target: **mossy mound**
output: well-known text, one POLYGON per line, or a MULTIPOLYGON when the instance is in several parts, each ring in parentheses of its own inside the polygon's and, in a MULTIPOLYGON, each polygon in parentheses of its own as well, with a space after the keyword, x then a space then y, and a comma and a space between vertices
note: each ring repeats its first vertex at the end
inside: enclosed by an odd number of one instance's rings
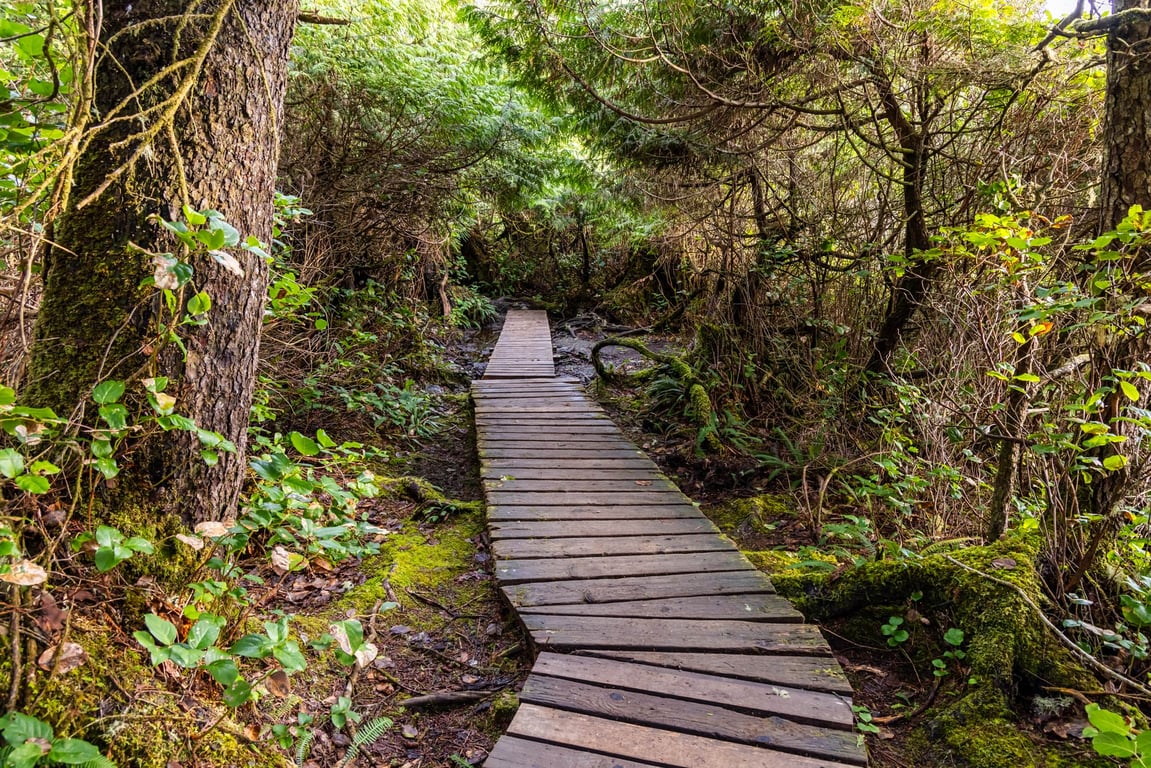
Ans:
MULTIPOLYGON (((1036 541, 1018 535, 989 546, 967 548, 950 556, 942 554, 907 560, 870 562, 841 574, 777 570, 772 577, 779 592, 790 599, 811 620, 845 619, 843 632, 870 645, 885 640, 878 631, 889 615, 902 615, 911 603, 940 631, 951 626, 962 630, 966 639, 966 682, 954 700, 930 710, 911 741, 918 757, 932 765, 951 765, 972 768, 1018 768, 1022 766, 1072 765, 1063 756, 1036 743, 1022 730, 1014 710, 1022 691, 1051 685, 1078 690, 1094 690, 1099 683, 1077 663, 1063 644, 1044 627, 1032 608, 1015 589, 987 578, 988 574, 1019 589, 1039 606, 1044 601, 1034 563, 1038 550, 1036 541)), ((905 649, 912 658, 929 659, 940 650, 920 641, 923 630, 908 622, 911 635, 905 649)))
MULTIPOLYGON (((192 760, 206 764, 250 768, 286 768, 292 764, 277 751, 249 738, 218 699, 212 707, 199 702, 189 710, 156 679, 156 671, 147 664, 144 653, 114 639, 105 628, 78 618, 72 622, 68 641, 80 644, 88 652, 89 662, 70 672, 53 676, 37 668, 29 681, 22 711, 50 724, 58 737, 83 738, 98 746, 119 768, 162 768, 192 760)), ((8 679, 11 672, 9 659, 0 665, 0 678, 8 679)))
POLYGON ((751 497, 734 499, 710 506, 703 511, 724 533, 736 535, 756 531, 762 531, 767 524, 775 520, 794 517, 796 513, 793 500, 788 497, 769 493, 751 497))

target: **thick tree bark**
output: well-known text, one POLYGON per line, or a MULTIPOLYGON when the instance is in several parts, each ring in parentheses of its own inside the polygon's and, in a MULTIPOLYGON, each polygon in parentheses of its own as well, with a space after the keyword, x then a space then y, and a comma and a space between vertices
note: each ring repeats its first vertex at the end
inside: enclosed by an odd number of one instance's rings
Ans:
POLYGON ((138 393, 143 376, 168 376, 177 411, 234 442, 239 450, 210 467, 201 461, 195 436, 181 432, 155 436, 134 449, 109 504, 113 508, 130 492, 145 495, 152 510, 181 515, 187 522, 223 517, 235 506, 245 470, 244 447, 256 371, 259 334, 269 271, 262 259, 240 250, 232 252, 244 271, 242 278, 204 255, 192 256, 194 291, 207 291, 213 304, 206 326, 180 328, 187 357, 172 345, 158 346, 156 332, 163 308, 157 290, 140 285, 155 270, 146 251, 179 253, 170 235, 150 217, 179 219, 182 204, 218 210, 243 235, 271 241, 273 198, 289 46, 298 10, 296 0, 207 0, 188 16, 183 0, 103 0, 103 53, 94 71, 96 124, 125 103, 118 116, 129 116, 102 129, 80 160, 68 207, 55 226, 55 244, 44 260, 44 301, 38 317, 24 401, 92 421, 82 410, 93 385, 101 379, 131 379, 130 390, 138 393), (180 100, 167 128, 142 137, 163 115, 170 99, 180 100), (139 94, 134 91, 159 78, 139 94))

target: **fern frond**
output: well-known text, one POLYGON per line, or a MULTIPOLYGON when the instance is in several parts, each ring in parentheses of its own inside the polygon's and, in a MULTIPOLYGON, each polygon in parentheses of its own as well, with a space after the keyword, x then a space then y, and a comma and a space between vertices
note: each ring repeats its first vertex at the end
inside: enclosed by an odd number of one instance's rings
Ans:
POLYGON ((117 768, 116 764, 109 759, 103 756, 84 763, 80 764, 80 768, 117 768))
POLYGON ((315 730, 309 729, 307 732, 300 736, 297 744, 296 757, 296 765, 302 767, 308 757, 312 743, 315 737, 315 730))
POLYGON ((346 768, 355 758, 363 747, 371 745, 382 737, 394 724, 390 718, 380 717, 367 722, 364 726, 358 729, 347 751, 337 768, 346 768))

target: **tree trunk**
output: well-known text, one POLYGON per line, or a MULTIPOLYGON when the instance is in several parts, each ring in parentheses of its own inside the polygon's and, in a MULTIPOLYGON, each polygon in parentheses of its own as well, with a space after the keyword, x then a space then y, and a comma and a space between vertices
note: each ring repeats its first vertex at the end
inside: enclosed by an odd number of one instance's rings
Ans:
POLYGON ((890 82, 884 73, 876 73, 875 81, 880 93, 885 121, 892 127, 898 142, 898 150, 902 165, 901 189, 903 198, 905 231, 904 250, 908 266, 904 274, 896 283, 888 310, 873 345, 872 353, 865 367, 866 372, 872 374, 884 373, 888 368, 890 357, 901 341, 903 330, 924 298, 938 265, 933 261, 922 257, 921 253, 928 250, 931 245, 922 199, 926 159, 922 131, 916 128, 904 114, 890 82))
POLYGON ((225 517, 236 504, 245 470, 244 450, 257 364, 259 334, 268 278, 268 264, 250 252, 232 251, 245 273, 240 277, 205 255, 192 255, 193 291, 207 291, 213 302, 206 326, 179 328, 187 357, 172 345, 157 346, 157 327, 164 309, 158 291, 140 283, 155 270, 147 251, 180 253, 172 237, 151 218, 179 219, 182 205, 218 211, 243 235, 271 241, 274 186, 289 49, 298 8, 296 0, 208 0, 187 17, 183 0, 103 0, 103 53, 94 71, 96 121, 111 116, 122 102, 132 105, 96 135, 78 163, 68 206, 56 225, 54 245, 44 260, 44 301, 38 317, 24 401, 93 423, 83 408, 93 385, 101 379, 129 380, 129 391, 139 394, 143 376, 168 376, 177 411, 234 442, 239 450, 210 467, 200 460, 198 441, 191 433, 171 432, 144 440, 124 462, 124 475, 107 501, 113 511, 132 495, 148 498, 151 511, 180 515, 187 522, 225 517), (164 126, 165 112, 162 103, 175 108, 164 126), (154 78, 158 79, 139 94, 133 91, 154 78))

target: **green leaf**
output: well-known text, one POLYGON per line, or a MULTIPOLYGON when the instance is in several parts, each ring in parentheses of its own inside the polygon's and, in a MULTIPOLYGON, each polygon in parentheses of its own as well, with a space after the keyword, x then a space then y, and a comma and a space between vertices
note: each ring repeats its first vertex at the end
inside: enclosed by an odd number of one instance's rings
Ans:
POLYGON ((298 432, 291 432, 290 437, 293 446, 301 454, 307 456, 317 456, 320 452, 320 447, 312 439, 305 436, 298 432))
POLYGON ((23 456, 13 449, 10 448, 0 449, 0 473, 9 478, 13 478, 22 474, 24 470, 24 461, 23 456))
POLYGON ((144 616, 145 623, 148 629, 155 638, 161 643, 165 645, 170 645, 177 641, 177 631, 175 626, 170 622, 154 614, 151 613, 144 616))
POLYGON ((262 635, 255 634, 251 634, 241 638, 233 644, 229 651, 232 655, 249 658, 264 658, 271 652, 267 642, 268 638, 262 635))
POLYGON ((944 641, 950 645, 957 647, 961 645, 964 641, 964 635, 963 631, 957 628, 950 628, 944 635, 944 641))
POLYGON ((6 386, 0 386, 0 406, 12 405, 16 400, 16 394, 14 389, 6 386))
POLYGON ((306 669, 307 663, 298 646, 294 641, 287 641, 275 649, 273 653, 275 657, 283 666, 286 671, 291 672, 300 672, 306 669))
POLYGON ((1130 730, 1126 720, 1119 714, 1103 708, 1096 704, 1091 704, 1086 707, 1086 712, 1089 722, 1102 733, 1122 734, 1125 738, 1130 730))
POLYGON ((1120 381, 1119 384, 1120 388, 1125 396, 1132 401, 1137 403, 1140 398, 1140 394, 1137 388, 1131 383, 1127 381, 1120 381))
POLYGON ((117 464, 114 459, 108 458, 100 458, 95 461, 95 466, 107 480, 116 477, 119 473, 119 469, 117 464))
POLYGON ((141 537, 131 537, 124 542, 125 547, 136 552, 149 555, 154 553, 154 546, 150 541, 141 537))
POLYGON ((1108 470, 1113 471, 1117 471, 1123 468, 1127 465, 1127 458, 1122 455, 1117 454, 1106 457, 1103 461, 1103 466, 1108 470))
POLYGON ((207 293, 202 291, 193 296, 188 300, 187 309, 188 313, 193 316, 205 314, 210 311, 212 304, 211 296, 207 293))
POLYGON ((316 433, 316 438, 321 447, 328 449, 335 447, 336 443, 329 437, 325 430, 319 428, 316 433))
POLYGON ((47 756, 47 760, 59 763, 76 765, 98 760, 101 756, 100 751, 93 745, 86 741, 78 739, 58 739, 53 742, 51 749, 47 756))
POLYGON ((227 688, 233 685, 239 678, 239 670, 235 662, 230 659, 223 659, 208 664, 207 669, 210 675, 222 686, 227 688))
POLYGON ((1092 745, 1096 752, 1103 756, 1125 758, 1130 758, 1136 755, 1133 741, 1125 735, 1104 730, 1092 738, 1092 745))
POLYGON ((123 429, 127 426, 128 412, 124 405, 117 403, 113 403, 107 405, 101 406, 98 410, 100 416, 111 429, 118 430, 123 429))
POLYGON ((242 679, 238 679, 230 686, 225 689, 223 695, 223 700, 227 706, 235 708, 241 706, 250 699, 252 692, 252 688, 247 682, 242 679))
POLYGON ((219 460, 219 454, 215 450, 201 450, 200 455, 205 464, 209 466, 214 466, 218 464, 219 460))
POLYGON ((5 768, 33 768, 40 760, 44 754, 40 745, 34 741, 29 743, 22 743, 17 746, 8 753, 4 765, 5 768))
POLYGON ((94 559, 95 564, 99 572, 103 573, 109 571, 125 559, 117 556, 117 547, 101 547, 95 552, 94 559))
POLYGON ((5 740, 10 744, 20 744, 30 739, 41 739, 50 742, 54 736, 53 729, 46 723, 34 717, 18 712, 11 712, 5 719, 2 730, 5 740))
POLYGON ((38 475, 26 474, 16 478, 15 483, 20 489, 32 494, 40 495, 48 492, 51 487, 50 482, 45 478, 38 475))
POLYGON ((107 404, 116 402, 124 395, 126 388, 125 382, 120 381, 110 380, 99 383, 93 390, 92 398, 99 404, 107 404))
POLYGON ((182 212, 187 223, 195 226, 204 225, 207 221, 207 217, 203 214, 187 205, 183 205, 182 212))
POLYGON ((220 635, 221 627, 218 621, 208 618, 202 618, 195 622, 189 631, 187 642, 191 647, 201 650, 205 650, 214 644, 220 635))

